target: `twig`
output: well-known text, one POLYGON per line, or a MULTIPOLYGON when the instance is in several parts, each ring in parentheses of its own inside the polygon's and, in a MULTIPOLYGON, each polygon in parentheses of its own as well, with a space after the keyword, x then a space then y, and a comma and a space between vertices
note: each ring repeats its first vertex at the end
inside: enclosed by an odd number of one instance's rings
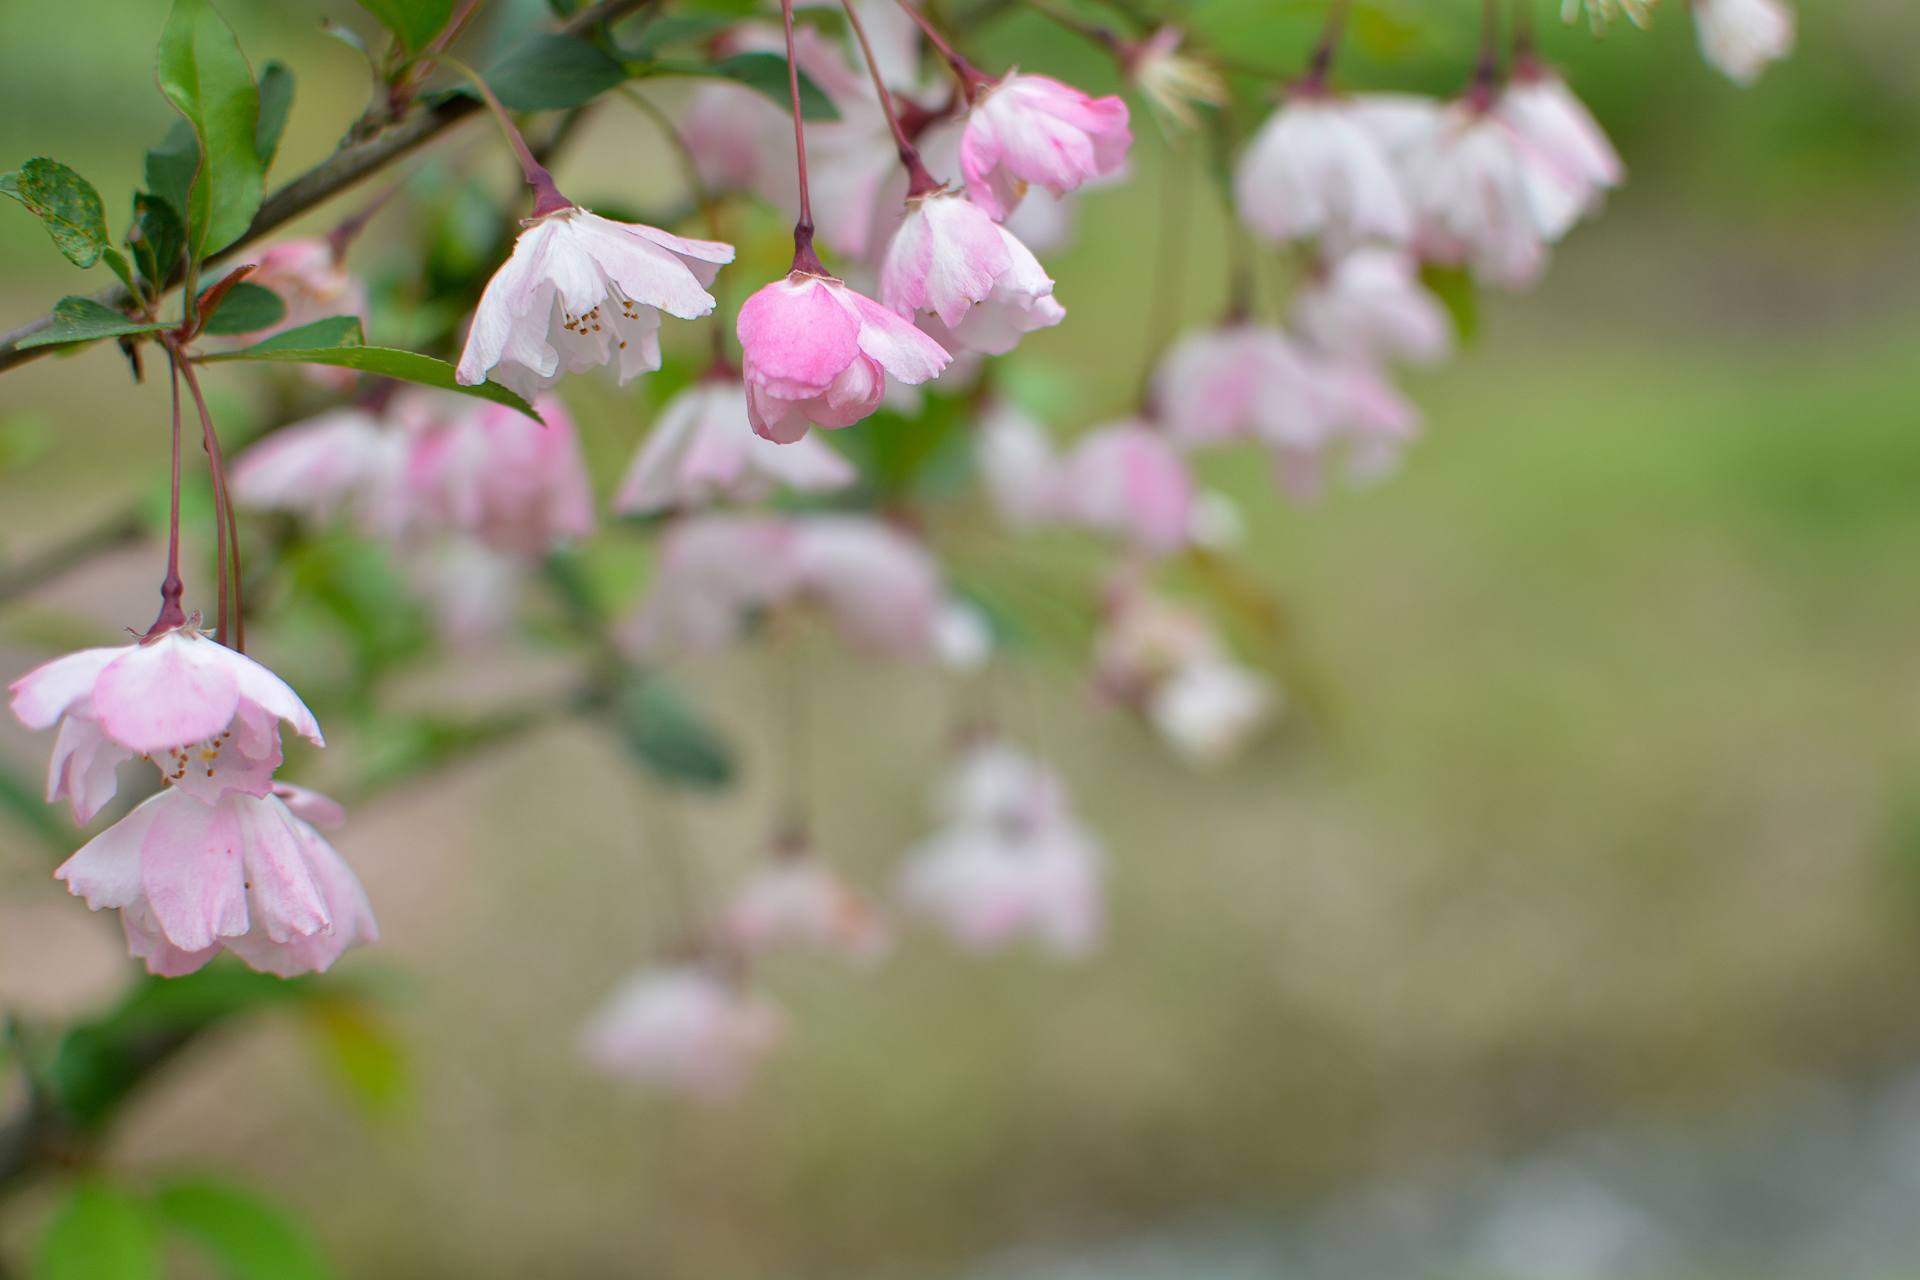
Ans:
MULTIPOLYGON (((351 187, 482 108, 478 99, 453 95, 430 106, 416 108, 408 116, 366 141, 349 144, 267 197, 246 232, 213 260, 224 261, 288 222, 351 187)), ((19 342, 49 328, 54 320, 51 314, 0 335, 0 372, 54 351, 57 345, 19 349, 19 342)), ((643 7, 654 0, 604 0, 562 24, 562 33, 580 35, 605 22, 612 22, 643 7)), ((124 287, 117 285, 93 295, 95 301, 117 310, 134 301, 124 287)), ((180 283, 179 272, 166 282, 169 289, 180 283)))

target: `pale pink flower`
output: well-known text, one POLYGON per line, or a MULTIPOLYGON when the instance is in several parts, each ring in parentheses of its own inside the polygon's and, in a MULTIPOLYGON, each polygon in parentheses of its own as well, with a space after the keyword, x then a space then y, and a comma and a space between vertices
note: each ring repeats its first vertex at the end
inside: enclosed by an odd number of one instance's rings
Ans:
POLYGON ((1060 196, 1099 176, 1117 171, 1124 163, 1131 141, 1126 104, 1117 96, 1095 98, 1049 77, 1013 72, 996 83, 981 88, 973 100, 960 146, 960 166, 970 197, 997 220, 1005 219, 1019 203, 1028 184, 1039 185, 1060 196))
POLYGON ((729 499, 744 502, 759 501, 784 488, 796 492, 824 492, 846 487, 856 479, 855 469, 822 440, 809 436, 784 446, 760 437, 750 427, 745 386, 735 377, 709 377, 683 391, 663 408, 650 436, 632 461, 614 500, 612 509, 626 515, 650 515, 673 509, 692 509, 729 499))
POLYGON ((1111 594, 1096 651, 1096 688, 1109 700, 1136 711, 1181 755, 1194 765, 1217 765, 1236 753, 1270 719, 1279 702, 1270 680, 1263 674, 1234 660, 1212 623, 1199 612, 1128 581, 1111 594))
POLYGON ((755 292, 741 308, 736 327, 743 351, 750 423, 758 434, 782 444, 799 440, 811 426, 841 429, 869 416, 879 405, 889 376, 911 386, 934 378, 951 360, 945 349, 904 319, 834 278, 795 271, 755 292))
POLYGON ((1276 435, 1267 436, 1275 448, 1275 460, 1283 489, 1305 501, 1320 493, 1326 454, 1337 448, 1343 452, 1347 477, 1360 482, 1376 480, 1392 470, 1421 425, 1418 410, 1398 392, 1377 368, 1357 361, 1316 360, 1315 375, 1326 414, 1326 431, 1311 441, 1276 435))
POLYGON ((1152 385, 1155 414, 1175 440, 1187 446, 1226 442, 1256 431, 1266 438, 1318 439, 1325 430, 1327 413, 1321 388, 1307 359, 1282 331, 1269 325, 1243 321, 1185 335, 1169 352, 1155 372, 1152 385))
POLYGON ((1583 210, 1596 209, 1605 192, 1620 185, 1626 176, 1623 162, 1598 122, 1559 76, 1530 55, 1517 58, 1512 79, 1499 98, 1494 110, 1534 149, 1535 157, 1575 191, 1583 210))
MULTIPOLYGON (((54 873, 94 910, 119 909, 130 950, 157 976, 177 976, 197 970, 224 947, 258 970, 285 977, 326 970, 347 948, 377 941, 377 929, 362 887, 335 851, 279 794, 228 788, 212 801, 189 789, 183 781, 146 801, 78 851, 54 873)), ((331 802, 296 790, 294 800, 310 813, 324 813, 331 802)), ((230 749, 244 759, 232 768, 245 775, 273 766, 230 749)), ((279 759, 276 733, 271 759, 279 759)))
POLYGON ((1434 118, 1423 139, 1408 144, 1404 157, 1409 194, 1415 210, 1417 250, 1425 257, 1441 262, 1467 265, 1486 283, 1511 288, 1529 285, 1544 267, 1547 245, 1561 238, 1585 209, 1586 191, 1544 160, 1538 149, 1487 104, 1472 95, 1454 102, 1434 118))
POLYGON ((1215 660, 1186 664, 1156 686, 1147 698, 1147 717, 1168 744, 1192 764, 1204 766, 1218 765, 1239 752, 1272 715, 1276 701, 1271 683, 1260 671, 1232 662, 1215 660))
POLYGON ((1274 242, 1318 237, 1340 250, 1370 240, 1404 242, 1413 228, 1406 198, 1386 151, 1356 115, 1357 100, 1334 97, 1316 89, 1293 92, 1248 143, 1235 172, 1235 201, 1241 220, 1254 231, 1274 242))
POLYGON ((1452 322, 1437 298, 1420 284, 1416 262, 1402 251, 1381 248, 1355 250, 1314 271, 1296 299, 1294 317, 1299 332, 1323 352, 1359 360, 1399 359, 1428 364, 1448 356, 1453 346, 1452 322))
POLYGON ((1066 310, 1052 297, 1054 283, 1031 253, 1013 234, 994 222, 978 204, 944 188, 907 201, 907 215, 891 241, 881 267, 881 301, 904 316, 931 311, 963 347, 989 354, 1006 354, 1027 331, 1059 324, 1066 310))
POLYGON ((982 414, 975 441, 975 459, 982 486, 1003 521, 1013 528, 1030 528, 1045 522, 1053 513, 1053 503, 1059 488, 1059 463, 1044 426, 1009 401, 995 399, 982 414))
POLYGON ((1706 60, 1740 85, 1752 85, 1768 65, 1784 58, 1792 51, 1796 32, 1795 12, 1782 0, 1693 0, 1692 6, 1701 51, 1706 60))
POLYGON ((937 565, 921 544, 890 526, 868 517, 832 515, 793 518, 706 515, 680 522, 663 537, 655 579, 626 633, 636 653, 651 657, 717 650, 739 639, 755 616, 767 609, 790 604, 812 606, 855 650, 898 658, 934 657, 946 599, 937 565))
POLYGON ((435 411, 423 413, 411 430, 407 487, 422 519, 443 528, 456 529, 496 549, 531 556, 544 554, 557 542, 586 536, 594 530, 594 506, 589 480, 570 415, 558 397, 542 396, 534 404, 545 426, 505 406, 447 396, 434 400, 435 411))
POLYGON ((779 1010, 763 997, 745 989, 736 979, 702 963, 688 963, 639 971, 626 980, 593 1017, 584 1031, 582 1049, 593 1066, 610 1075, 711 1102, 737 1096, 761 1061, 784 1036, 785 1022, 779 1010))
POLYGON ((344 263, 325 237, 305 237, 276 242, 258 256, 255 270, 246 280, 273 291, 285 305, 285 315, 273 326, 234 337, 243 343, 256 342, 269 335, 337 315, 353 315, 364 323, 369 312, 365 284, 345 268, 344 263))
POLYGON ((1096 841, 1072 816, 1055 775, 1010 744, 991 740, 971 746, 937 791, 937 806, 945 826, 911 851, 898 883, 904 905, 930 918, 961 945, 978 951, 998 948, 1027 935, 1061 955, 1080 956, 1097 944, 1102 927, 1102 857, 1096 841))
POLYGON ((281 719, 318 745, 324 740, 310 711, 287 684, 261 664, 211 639, 198 629, 196 620, 130 645, 85 649, 44 664, 11 683, 12 712, 28 729, 49 729, 63 719, 80 722, 78 729, 63 729, 62 744, 70 755, 92 754, 92 764, 75 763, 71 768, 93 777, 101 747, 125 756, 194 747, 220 737, 239 719, 268 724, 281 719))
POLYGON ((792 947, 839 953, 861 961, 878 960, 891 943, 884 917, 868 898, 851 887, 821 859, 803 851, 780 850, 753 875, 732 898, 725 915, 728 937, 747 952, 792 947))
POLYGON ((390 428, 364 409, 350 406, 331 410, 309 420, 285 426, 243 451, 230 466, 229 481, 235 502, 251 509, 286 511, 322 524, 344 513, 368 532, 391 535, 400 531, 411 515, 407 490, 408 438, 404 432, 390 428))
POLYGON ((1132 420, 1101 427, 1084 436, 1062 460, 1053 510, 1067 523, 1119 537, 1150 554, 1172 554, 1189 544, 1195 486, 1184 461, 1164 433, 1139 420, 1132 420))
POLYGON ((984 670, 992 657, 994 642, 992 626, 980 609, 962 600, 954 599, 947 602, 935 624, 934 651, 941 664, 951 671, 961 674, 973 674, 984 670))
POLYGON ((705 316, 716 304, 707 290, 720 265, 733 261, 734 248, 723 243, 684 239, 647 225, 619 223, 571 206, 528 220, 509 259, 490 280, 477 308, 456 375, 463 385, 477 385, 490 377, 529 398, 567 373, 612 363, 621 382, 660 366, 660 311, 682 318, 705 316))
POLYGON ((1128 580, 1107 594, 1102 628, 1097 638, 1094 659, 1094 686, 1103 698, 1117 705, 1143 707, 1153 690, 1185 667, 1221 660, 1226 650, 1217 630, 1203 613, 1128 580))
POLYGON ((401 549, 400 566, 410 586, 424 599, 442 639, 456 645, 478 645, 502 635, 514 620, 515 607, 530 569, 528 556, 497 549, 455 530, 405 545, 401 549))

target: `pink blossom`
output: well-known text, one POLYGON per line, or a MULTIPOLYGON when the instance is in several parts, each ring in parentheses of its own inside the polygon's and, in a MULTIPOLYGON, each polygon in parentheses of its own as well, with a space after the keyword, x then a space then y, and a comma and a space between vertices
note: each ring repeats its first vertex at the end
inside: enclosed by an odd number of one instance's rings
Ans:
POLYGON ((1041 185, 1059 197, 1096 177, 1119 170, 1131 144, 1127 107, 1117 95, 1095 99, 1050 77, 1015 73, 979 91, 973 102, 960 146, 960 166, 970 197, 998 221, 1006 218, 1020 201, 1027 184, 1041 185))
MULTIPOLYGON (((199 630, 195 621, 130 645, 81 650, 38 667, 10 684, 12 713, 29 729, 49 729, 64 718, 84 722, 82 728, 61 734, 69 754, 98 753, 102 744, 90 740, 97 733, 108 749, 125 754, 155 754, 219 739, 240 718, 256 724, 282 720, 317 744, 323 742, 316 720, 289 686, 260 663, 212 640, 199 630)), ((90 776, 98 763, 76 767, 90 776)))
POLYGON ((592 1018, 583 1035, 583 1051, 590 1062, 604 1073, 711 1102, 737 1096, 759 1063, 784 1037, 784 1020, 778 1009, 763 997, 744 989, 738 981, 706 964, 688 963, 640 971, 627 979, 592 1018))
POLYGON ((1276 700, 1267 677, 1248 667, 1226 661, 1211 661, 1184 666, 1150 693, 1147 709, 1149 719, 1169 745, 1193 765, 1215 766, 1237 754, 1270 717, 1276 700))
POLYGON ((868 517, 830 514, 798 520, 793 548, 795 581, 801 598, 823 610, 844 642, 858 651, 905 659, 934 656, 946 599, 938 565, 922 544, 890 525, 868 517))
POLYGON ((1170 554, 1184 548, 1189 542, 1195 486, 1185 464, 1165 434, 1141 421, 1133 420, 1098 428, 1081 439, 1062 461, 1054 508, 1066 522, 1119 537, 1152 554, 1170 554))
POLYGON ((1534 150, 1535 158, 1576 191, 1583 210, 1596 208, 1605 191, 1620 185, 1626 175, 1623 161, 1596 120, 1560 77, 1530 56, 1517 59, 1512 80, 1500 97, 1494 109, 1534 150))
POLYGON ((621 383, 660 364, 658 333, 661 310, 684 319, 707 315, 716 303, 707 291, 720 265, 733 260, 734 248, 722 243, 684 239, 652 227, 611 221, 573 206, 528 221, 509 259, 491 279, 479 303, 457 371, 462 385, 477 385, 490 377, 530 398, 565 373, 613 363, 621 383))
POLYGON ((1304 500, 1317 496, 1321 488, 1324 458, 1334 448, 1343 448, 1348 477, 1362 481, 1376 479, 1394 468, 1403 449, 1417 432, 1421 421, 1417 409, 1374 367, 1357 361, 1317 360, 1315 375, 1326 414, 1324 434, 1313 440, 1269 435, 1283 489, 1304 500))
MULTIPOLYGON (((278 795, 228 789, 211 801, 178 784, 149 799, 74 854, 54 873, 94 910, 119 909, 130 949, 157 976, 177 976, 197 970, 224 947, 258 970, 284 976, 325 970, 349 948, 378 940, 371 909, 356 878, 323 837, 278 795)), ((243 772, 257 769, 262 762, 253 759, 237 767, 243 772)), ((297 797, 310 811, 316 807, 309 793, 297 797)))
POLYGON ((399 563, 410 586, 424 600, 443 639, 454 645, 476 645, 502 635, 513 621, 515 607, 530 567, 526 556, 498 550, 456 530, 404 545, 399 563))
POLYGON ((545 427, 508 407, 447 396, 415 402, 419 414, 413 421, 406 484, 423 522, 458 530, 494 548, 523 555, 542 555, 559 541, 587 536, 595 527, 591 487, 570 415, 558 397, 544 396, 534 402, 545 427))
POLYGON ((1768 65, 1784 58, 1792 51, 1796 32, 1795 12, 1782 0, 1693 0, 1692 6, 1701 51, 1706 60, 1740 85, 1752 85, 1768 65))
POLYGON ((1270 681, 1263 673, 1234 661, 1216 630, 1202 614, 1129 581, 1112 594, 1096 654, 1096 684, 1103 696, 1142 715, 1171 747, 1191 763, 1202 766, 1220 764, 1240 750, 1271 717, 1279 701, 1270 681))
POLYGON ((364 320, 368 312, 365 285, 347 269, 325 237, 303 237, 276 242, 260 254, 249 282, 269 289, 279 297, 286 308, 283 318, 270 328, 238 336, 251 343, 271 334, 337 315, 353 315, 364 320))
POLYGON ((1256 430, 1268 438, 1318 439, 1324 429, 1326 412, 1320 387, 1306 358, 1284 333, 1272 326, 1244 321, 1186 335, 1172 349, 1155 372, 1152 387, 1156 415, 1176 441, 1186 445, 1206 445, 1236 439, 1256 430))
POLYGON ((818 438, 805 437, 789 445, 778 445, 755 434, 749 425, 745 386, 735 378, 708 378, 680 393, 664 407, 652 432, 632 462, 613 502, 614 511, 631 515, 649 515, 672 509, 691 509, 728 499, 746 502, 759 501, 783 488, 798 492, 823 492, 846 487, 856 479, 854 468, 818 438))
POLYGON ((347 512, 368 532, 394 535, 407 523, 411 506, 406 487, 408 440, 404 433, 387 427, 375 416, 357 407, 342 407, 279 429, 241 453, 230 466, 229 481, 235 502, 247 508, 293 512, 319 524, 347 512))
POLYGON ((1293 93, 1250 140, 1235 172, 1235 202, 1243 223, 1272 242, 1318 237, 1341 250, 1372 239, 1403 243, 1411 234, 1412 222, 1402 188, 1385 150, 1356 117, 1354 101, 1305 91, 1293 93))
POLYGON ((959 674, 974 674, 984 670, 992 658, 995 643, 993 630, 987 618, 980 609, 963 600, 951 599, 943 608, 935 624, 933 643, 935 654, 945 668, 959 674))
POLYGON ((884 919, 871 901, 845 883, 825 862, 810 853, 781 850, 749 879, 734 896, 726 912, 727 933, 734 943, 751 952, 790 946, 832 952, 865 961, 877 960, 891 942, 884 919))
POLYGON ((1050 518, 1059 485, 1059 463, 1043 425, 1006 400, 994 400, 981 416, 975 443, 975 458, 983 488, 1004 522, 1016 529, 1032 528, 1050 518))
POLYGON ((947 825, 1042 825, 1060 820, 1068 814, 1066 791, 1055 771, 1023 749, 1002 738, 988 737, 968 744, 935 788, 935 814, 947 825))
POLYGON ((889 245, 881 267, 881 299, 886 305, 909 318, 921 310, 933 313, 966 348, 989 354, 1006 354, 1026 332, 1060 323, 1066 310, 1052 296, 1054 284, 1024 245, 976 204, 956 193, 942 189, 907 201, 907 214, 889 245))
POLYGON ((1323 352, 1359 360, 1401 359, 1426 364, 1447 357, 1453 346, 1452 322, 1438 300, 1420 284, 1415 261, 1398 250, 1376 248, 1355 250, 1316 270, 1296 298, 1294 318, 1300 333, 1323 352))
POLYGON ((795 522, 771 516, 707 514, 675 522, 661 539, 648 595, 626 626, 626 640, 638 655, 657 658, 680 652, 714 652, 737 641, 756 612, 797 592, 793 549, 795 522))
POLYGON ((783 444, 799 440, 810 426, 841 429, 866 417, 879 406, 888 375, 911 386, 934 378, 951 360, 946 351, 912 324, 834 278, 795 271, 755 292, 741 308, 736 329, 743 351, 750 423, 759 435, 783 444))

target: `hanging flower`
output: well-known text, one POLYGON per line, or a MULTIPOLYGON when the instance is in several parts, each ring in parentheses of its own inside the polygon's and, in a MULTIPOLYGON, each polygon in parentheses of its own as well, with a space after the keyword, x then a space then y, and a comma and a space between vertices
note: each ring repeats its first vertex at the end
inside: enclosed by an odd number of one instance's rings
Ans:
POLYGON ((583 1035, 583 1052, 592 1065, 607 1074, 702 1100, 719 1101, 738 1095, 759 1063, 782 1039, 786 1025, 780 1011, 763 997, 746 990, 736 978, 707 963, 691 962, 638 971, 616 990, 589 1023, 583 1035))
POLYGON ((907 200, 907 215, 892 239, 881 266, 881 301, 904 316, 931 311, 964 348, 998 356, 1011 350, 1026 332, 1060 323, 1066 311, 1052 296, 1054 284, 1028 249, 1010 231, 994 222, 977 204, 945 188, 907 200))
POLYGON ((755 503, 783 489, 799 492, 824 492, 847 487, 857 478, 852 466, 822 441, 809 435, 789 445, 778 445, 754 433, 749 422, 746 390, 737 377, 714 375, 681 392, 663 408, 650 436, 632 461, 613 502, 614 511, 630 515, 650 515, 673 509, 694 509, 724 500, 755 503))
POLYGON ((1769 64, 1785 58, 1792 50, 1796 33, 1795 12, 1782 0, 1693 0, 1693 12, 1701 51, 1706 60, 1740 85, 1752 85, 1769 64))
POLYGON ((1295 300, 1294 321, 1300 333, 1322 352, 1363 361, 1402 360, 1428 364, 1446 358, 1453 346, 1453 324, 1441 303, 1419 281, 1417 265, 1409 255, 1395 249, 1359 249, 1316 268, 1295 300))
POLYGON ((970 196, 996 220, 1004 220, 1020 202, 1028 184, 1040 185, 1060 197, 1097 177, 1115 172, 1124 164, 1131 141, 1126 104, 1117 96, 1095 98, 1049 77, 1013 72, 998 82, 982 87, 974 98, 960 146, 960 167, 970 196))
POLYGON ((1512 80, 1500 96, 1494 110, 1534 149, 1536 158, 1557 174, 1562 182, 1574 190, 1583 211, 1597 208, 1605 192, 1619 186, 1626 176, 1623 162, 1597 121, 1561 78, 1532 56, 1524 55, 1516 60, 1512 80))
POLYGON ((996 398, 981 414, 974 451, 982 487, 1003 521, 1012 528, 1025 529, 1039 525, 1054 515, 1054 500, 1059 488, 1059 464, 1044 426, 1010 402, 996 398))
POLYGON ((459 531, 495 549, 523 556, 542 556, 557 543, 590 535, 596 525, 589 478, 570 414, 557 396, 542 396, 534 402, 545 427, 506 406, 446 395, 412 402, 406 486, 419 520, 434 527, 459 531))
POLYGON ((890 940, 885 921, 873 903, 845 883, 822 859, 806 850, 780 849, 736 892, 725 913, 727 933, 733 942, 749 952, 788 947, 834 952, 862 961, 875 961, 887 950, 890 940))
POLYGON ((415 513, 406 485, 409 444, 407 433, 392 428, 367 410, 350 406, 327 411, 310 420, 282 427, 238 455, 228 473, 230 490, 237 505, 257 510, 285 511, 321 524, 347 513, 365 532, 397 535, 415 513))
POLYGON ((1318 237, 1338 251, 1369 241, 1405 242, 1413 230, 1407 200, 1386 151, 1357 115, 1363 100, 1335 97, 1320 89, 1296 89, 1259 130, 1245 149, 1234 175, 1235 204, 1243 224, 1274 243, 1318 237))
POLYGON ((946 350, 909 322, 831 277, 797 270, 755 292, 741 308, 736 328, 743 352, 749 419, 755 433, 784 445, 800 439, 811 426, 841 429, 866 417, 878 408, 889 376, 913 386, 935 377, 951 360, 946 350))
POLYGON ((1195 487, 1184 462, 1163 433, 1138 420, 1116 423, 1090 432, 1063 458, 1053 508, 1066 522, 1121 538, 1143 551, 1164 556, 1180 550, 1189 543, 1195 487))
POLYGON ((1155 415, 1177 442, 1191 446, 1224 443, 1256 431, 1266 438, 1317 439, 1324 430, 1327 412, 1322 391, 1307 360, 1292 341, 1274 326, 1244 321, 1190 333, 1176 343, 1156 370, 1152 384, 1155 415))
POLYGON ((723 243, 685 239, 649 226, 611 221, 572 205, 527 221, 510 257, 489 282, 478 306, 456 374, 462 385, 476 385, 491 378, 530 398, 561 375, 611 363, 622 383, 661 364, 658 336, 661 310, 685 320, 709 314, 716 303, 707 291, 720 265, 733 261, 734 248, 723 243))

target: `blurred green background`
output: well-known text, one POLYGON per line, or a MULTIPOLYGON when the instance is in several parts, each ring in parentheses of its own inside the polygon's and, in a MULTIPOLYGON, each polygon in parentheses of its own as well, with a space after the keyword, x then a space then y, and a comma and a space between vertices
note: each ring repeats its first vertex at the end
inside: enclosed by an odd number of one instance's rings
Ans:
MULTIPOLYGON (((360 810, 337 842, 373 893, 387 941, 345 963, 400 973, 389 1011, 414 1084, 400 1106, 360 1115, 303 1029, 277 1020, 196 1048, 138 1110, 114 1154, 117 1167, 234 1169, 306 1215, 346 1276, 871 1277, 1028 1273, 1029 1257, 1084 1259, 1075 1276, 1281 1275, 1289 1236, 1400 1180, 1553 1150, 1568 1132, 1746 1132, 1792 1111, 1812 1080, 1875 1089, 1920 1061, 1920 501, 1919 14, 1900 0, 1802 1, 1799 51, 1745 92, 1699 63, 1684 6, 1667 0, 1653 29, 1593 38, 1539 6, 1545 47, 1613 132, 1632 175, 1600 219, 1573 232, 1536 292, 1482 301, 1475 338, 1450 366, 1409 380, 1428 424, 1403 473, 1377 489, 1290 508, 1253 453, 1211 459, 1207 474, 1245 507, 1252 572, 1283 601, 1314 708, 1225 772, 1189 775, 1137 728, 1093 707, 1067 654, 1038 660, 1009 728, 1053 754, 1112 853, 1110 946, 1084 967, 1018 956, 971 961, 918 934, 877 974, 791 960, 766 974, 795 1031, 746 1100, 719 1110, 652 1101, 586 1075, 573 1050, 579 1022, 657 942, 659 804, 598 734, 553 728, 360 810), (1180 1223, 1275 1229, 1274 1251, 1221 1261, 1189 1234, 1127 1270, 1113 1252, 1180 1223)), ((168 123, 149 71, 161 0, 77 0, 0 8, 0 164, 52 153, 97 183, 118 229, 143 151, 168 123)), ((151 490, 162 461, 162 388, 131 386, 116 353, 102 349, 9 372, 0 387, 0 554, 13 561, 151 490)), ((950 694, 929 674, 852 665, 823 647, 810 655, 821 847, 875 886, 927 824, 925 785, 941 764, 950 694)), ((1137 183, 1085 199, 1080 240, 1051 263, 1071 319, 1020 349, 1014 374, 1063 435, 1126 410, 1144 338, 1161 137, 1141 114, 1137 183)), ((67 899, 31 833, 0 818, 0 999, 43 1016, 93 1008, 126 979, 115 928, 67 899)), ((357 54, 315 32, 323 15, 367 28, 350 4, 224 0, 246 51, 292 64, 300 83, 279 177, 321 158, 365 103, 357 54)), ((746 786, 684 812, 719 885, 762 848, 772 792, 760 662, 751 654, 684 673, 746 753, 746 786)), ((1363 5, 1350 77, 1366 86, 1444 89, 1463 77, 1475 5, 1363 5)), ((47 636, 144 622, 153 604, 151 553, 111 558, 0 618, 7 672, 39 660, 47 636)), ((559 167, 563 185, 588 200, 660 205, 675 188, 664 152, 611 104, 559 167)), ((1320 6, 1224 0, 1193 6, 1191 23, 1242 61, 1290 69, 1303 58, 1320 6)), ((22 210, 0 208, 0 328, 30 318, 81 283, 22 210)), ((1110 86, 1098 54, 1025 14, 975 34, 982 56, 1110 86)), ((603 493, 646 424, 633 398, 569 384, 603 493)), ((1225 292, 1220 213, 1195 173, 1186 315, 1207 318, 1225 292)), ((408 690, 425 702, 538 684, 523 651, 447 663, 408 690)), ((1583 1275, 1573 1227, 1517 1271, 1431 1252, 1370 1274, 1583 1275)), ((1839 1141, 1735 1148, 1726 1173, 1782 1160, 1858 1169, 1862 1148, 1839 1141)), ((262 412, 252 383, 219 375, 215 408, 233 425, 262 412)), ((507 170, 484 126, 467 125, 449 150, 507 170)), ((1704 1247, 1685 1275, 1776 1274, 1704 1247)), ((1299 1275, 1358 1275, 1338 1258, 1290 1256, 1299 1275)), ((10 733, 5 757, 26 774, 45 747, 10 733)), ((0 1241, 31 1233, 31 1197, 0 1220, 0 1241)), ((1840 1273, 1775 1253, 1779 1276, 1840 1273)))

